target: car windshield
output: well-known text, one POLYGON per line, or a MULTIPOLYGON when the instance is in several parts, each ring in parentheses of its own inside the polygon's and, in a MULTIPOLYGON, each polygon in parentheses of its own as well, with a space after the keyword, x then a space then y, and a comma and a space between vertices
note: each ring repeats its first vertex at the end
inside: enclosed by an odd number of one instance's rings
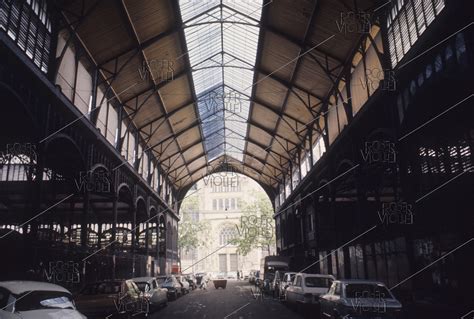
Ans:
POLYGON ((308 287, 312 288, 315 287, 321 287, 328 288, 331 286, 332 282, 333 281, 327 278, 315 277, 306 277, 305 280, 305 286, 308 287))
POLYGON ((158 284, 160 285, 166 282, 166 278, 164 277, 158 277, 157 280, 158 284))
POLYGON ((362 283, 364 284, 346 284, 346 298, 362 298, 393 299, 390 293, 385 286, 378 284, 368 284, 362 283))
POLYGON ((104 282, 102 283, 96 283, 88 285, 82 290, 81 294, 86 295, 93 295, 108 294, 112 294, 119 293, 120 291, 120 283, 118 282, 104 282))
POLYGON ((68 293, 64 292, 50 291, 29 291, 31 292, 26 292, 16 298, 17 300, 15 306, 16 311, 29 311, 34 310, 51 308, 64 309, 75 309, 74 305, 72 301, 72 296, 68 293))
POLYGON ((296 275, 297 274, 291 274, 290 277, 290 282, 293 282, 296 275))

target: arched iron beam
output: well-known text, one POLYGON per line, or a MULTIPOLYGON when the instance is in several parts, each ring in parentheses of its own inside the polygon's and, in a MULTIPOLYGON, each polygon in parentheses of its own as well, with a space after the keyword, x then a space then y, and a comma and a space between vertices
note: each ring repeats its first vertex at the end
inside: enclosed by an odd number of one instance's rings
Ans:
MULTIPOLYGON (((303 45, 300 45, 300 49, 297 56, 296 62, 291 74, 289 83, 286 86, 288 89, 285 97, 283 102, 281 111, 283 114, 287 106, 289 97, 291 92, 290 90, 294 85, 295 80, 302 60, 302 55, 304 51, 303 45)), ((309 37, 315 17, 318 5, 318 1, 315 1, 312 10, 310 17, 303 36, 302 44, 306 43, 306 42, 309 37)), ((277 121, 275 128, 275 132, 278 130, 280 123, 281 116, 277 121)), ((271 144, 275 139, 276 133, 272 138, 271 144)), ((298 151, 294 153, 299 153, 298 150, 299 145, 295 145, 298 151)), ((265 159, 267 162, 268 153, 265 159)), ((304 138, 303 140, 300 144, 304 143, 304 138)), ((292 160, 289 164, 291 165, 292 160)), ((300 154, 295 154, 298 156, 300 154)))
MULTIPOLYGON (((139 47, 140 43, 139 38, 135 29, 126 5, 125 0, 121 0, 120 3, 119 10, 124 21, 126 25, 126 27, 137 47, 139 47)), ((153 82, 156 83, 153 77, 152 71, 149 65, 143 50, 139 50, 143 61, 147 61, 146 66, 151 77, 153 82)), ((157 99, 159 103, 162 107, 164 113, 166 114, 166 110, 163 102, 160 95, 157 93, 157 99)), ((170 126, 172 133, 174 133, 173 127, 168 118, 167 119, 170 126)), ((182 154, 182 156, 183 161, 187 161, 182 154)), ((177 142, 178 149, 181 150, 180 146, 177 142)))

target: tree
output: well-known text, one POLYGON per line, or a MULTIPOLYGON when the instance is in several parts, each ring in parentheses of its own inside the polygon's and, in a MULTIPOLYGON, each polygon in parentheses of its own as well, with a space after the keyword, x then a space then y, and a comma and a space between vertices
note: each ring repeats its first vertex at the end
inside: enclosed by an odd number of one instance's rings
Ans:
POLYGON ((182 251, 188 251, 202 246, 206 246, 208 229, 210 227, 207 221, 200 221, 197 214, 199 209, 199 198, 197 195, 193 195, 186 198, 183 202, 181 208, 182 216, 179 224, 178 235, 178 247, 181 255, 182 251))
POLYGON ((271 203, 264 193, 255 193, 256 200, 250 203, 246 202, 242 202, 242 214, 239 225, 237 229, 238 236, 232 240, 232 244, 237 246, 238 253, 244 256, 248 254, 253 248, 265 248, 270 255, 271 246, 273 246, 275 242, 275 227, 273 217, 273 208, 271 203))

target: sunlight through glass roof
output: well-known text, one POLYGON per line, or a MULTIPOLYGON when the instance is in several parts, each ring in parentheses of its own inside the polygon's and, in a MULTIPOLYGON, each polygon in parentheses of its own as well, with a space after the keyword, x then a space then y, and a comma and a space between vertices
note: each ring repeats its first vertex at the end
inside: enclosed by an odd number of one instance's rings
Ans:
POLYGON ((197 103, 208 161, 212 160, 222 155, 230 156, 242 162, 246 135, 251 93, 260 27, 260 20, 263 0, 180 0, 180 7, 194 85, 197 98, 197 103))

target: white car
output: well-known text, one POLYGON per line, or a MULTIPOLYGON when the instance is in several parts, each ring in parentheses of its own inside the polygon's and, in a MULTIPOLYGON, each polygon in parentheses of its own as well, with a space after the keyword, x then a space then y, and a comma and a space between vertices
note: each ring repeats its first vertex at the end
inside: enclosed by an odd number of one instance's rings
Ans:
POLYGON ((4 281, 0 283, 0 318, 5 319, 56 319, 60 318, 77 319, 88 319, 76 310, 71 293, 66 289, 60 286, 48 283, 29 281, 4 281))
POLYGON ((176 278, 181 285, 182 287, 182 295, 184 295, 190 292, 190 287, 189 283, 184 276, 180 275, 176 275, 176 278))
MULTIPOLYGON (((286 293, 286 290, 289 286, 291 282, 292 284, 296 275, 296 272, 286 272, 283 274, 283 278, 280 278, 280 276, 278 276, 279 282, 278 281, 279 296, 283 299, 286 293)), ((277 272, 280 274, 281 274, 281 272, 277 272)))
POLYGON ((319 305, 319 296, 327 293, 336 277, 329 275, 300 273, 296 273, 293 283, 290 284, 286 290, 285 299, 289 304, 300 305, 319 305))
POLYGON ((150 307, 154 310, 161 306, 166 306, 168 302, 167 294, 168 290, 165 288, 161 288, 157 281, 154 277, 137 277, 132 279, 138 287, 140 291, 144 293, 145 298, 149 299, 150 307))
POLYGON ((376 281, 366 280, 355 280, 346 279, 334 281, 328 293, 320 297, 320 319, 335 318, 344 318, 348 319, 357 318, 384 318, 388 319, 401 318, 402 312, 402 305, 386 287, 384 283, 376 281))

